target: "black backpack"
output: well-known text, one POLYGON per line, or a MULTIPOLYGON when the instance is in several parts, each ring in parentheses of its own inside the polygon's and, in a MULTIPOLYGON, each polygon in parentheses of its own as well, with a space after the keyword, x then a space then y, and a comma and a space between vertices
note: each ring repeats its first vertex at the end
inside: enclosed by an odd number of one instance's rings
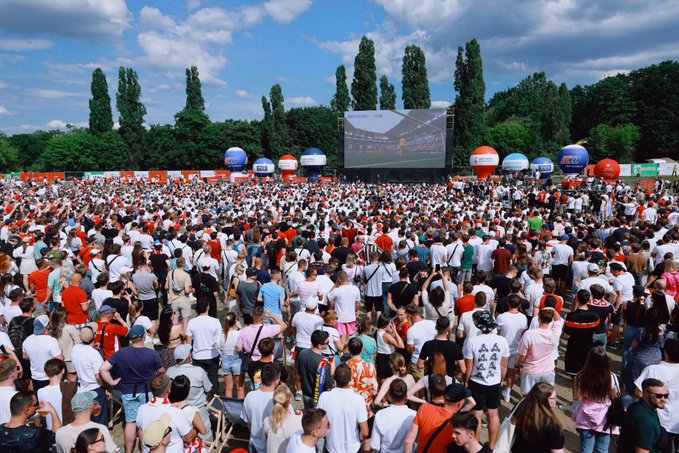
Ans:
POLYGON ((26 329, 26 321, 33 322, 33 318, 29 317, 18 316, 13 318, 8 327, 8 335, 18 357, 22 357, 22 345, 24 341, 28 336, 26 329))

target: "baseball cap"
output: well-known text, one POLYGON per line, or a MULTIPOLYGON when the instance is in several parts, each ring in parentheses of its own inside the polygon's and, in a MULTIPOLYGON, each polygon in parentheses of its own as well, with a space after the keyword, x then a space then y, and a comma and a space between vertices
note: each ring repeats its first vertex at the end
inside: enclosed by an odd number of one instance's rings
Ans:
POLYGON ((483 310, 475 313, 473 316, 474 323, 477 328, 483 332, 489 332, 497 328, 497 324, 494 319, 492 315, 487 311, 483 310))
POLYGON ((444 398, 447 402, 456 403, 466 399, 472 395, 471 391, 461 384, 457 383, 452 383, 445 388, 444 398))
POLYGON ((312 296, 306 301, 305 305, 306 309, 310 310, 314 310, 318 307, 319 301, 318 297, 316 296, 312 296))
POLYGON ((97 393, 93 391, 87 391, 83 392, 77 393, 71 398, 71 406, 74 413, 80 413, 90 408, 97 396, 97 393))
POLYGON ((192 346, 187 344, 181 344, 175 348, 174 353, 174 358, 176 362, 183 362, 187 360, 192 350, 192 346))
POLYGON ((565 234, 563 234, 558 238, 563 241, 565 241, 563 240, 568 241, 570 239, 569 235, 565 234))
POLYGON ((143 326, 139 325, 135 325, 129 330, 128 337, 131 339, 143 337, 145 335, 146 331, 143 326))
POLYGON ((115 308, 108 305, 104 305, 99 309, 100 314, 109 314, 116 313, 117 310, 115 308))
POLYGON ((49 324, 49 320, 48 316, 44 315, 41 315, 34 320, 34 332, 32 332, 36 335, 43 335, 46 330, 47 325, 49 324))
POLYGON ((163 438, 168 434, 168 428, 171 432, 170 424, 172 423, 172 419, 169 414, 165 413, 157 420, 153 422, 147 427, 143 431, 142 437, 144 445, 152 449, 159 446, 163 438))
POLYGON ((597 264, 591 263, 593 264, 589 264, 587 268, 588 271, 594 273, 598 273, 600 270, 599 266, 597 264))
POLYGON ((85 343, 91 343, 94 339, 98 327, 96 323, 89 323, 82 327, 79 333, 80 340, 85 343))

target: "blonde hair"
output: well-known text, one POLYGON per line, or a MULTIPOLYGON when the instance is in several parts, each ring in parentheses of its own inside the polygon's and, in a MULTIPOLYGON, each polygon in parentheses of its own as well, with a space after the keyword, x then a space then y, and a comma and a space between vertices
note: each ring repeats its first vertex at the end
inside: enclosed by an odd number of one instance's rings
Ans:
POLYGON ((280 385, 275 389, 273 397, 274 405, 272 410, 271 421, 273 432, 277 432, 290 410, 289 408, 293 400, 294 396, 287 385, 280 385))
POLYGON ((395 375, 400 378, 404 378, 408 373, 405 360, 402 354, 397 352, 393 352, 390 357, 390 365, 395 375))

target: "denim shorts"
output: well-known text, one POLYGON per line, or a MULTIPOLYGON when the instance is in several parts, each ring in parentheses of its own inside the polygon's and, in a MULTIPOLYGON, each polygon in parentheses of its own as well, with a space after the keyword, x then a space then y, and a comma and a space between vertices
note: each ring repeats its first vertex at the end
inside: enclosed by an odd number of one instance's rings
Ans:
POLYGON ((125 421, 128 423, 132 423, 136 422, 137 414, 138 410, 140 406, 147 403, 147 399, 150 402, 153 397, 152 393, 148 393, 148 397, 143 393, 137 393, 135 397, 134 394, 122 394, 121 397, 125 415, 125 421))
POLYGON ((224 375, 231 375, 238 376, 243 374, 242 369, 242 356, 239 354, 235 355, 231 355, 221 354, 222 364, 222 370, 224 375))

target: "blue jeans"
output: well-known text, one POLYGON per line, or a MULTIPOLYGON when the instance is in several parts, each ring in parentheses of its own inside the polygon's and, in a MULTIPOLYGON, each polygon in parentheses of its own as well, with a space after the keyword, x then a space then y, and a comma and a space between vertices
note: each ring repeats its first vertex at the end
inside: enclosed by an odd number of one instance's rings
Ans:
POLYGON ((48 304, 48 312, 50 313, 57 308, 59 308, 63 306, 61 305, 63 304, 51 301, 48 304))
POLYGON ((578 429, 581 442, 580 453, 608 453, 611 435, 591 430, 584 430, 578 429))
POLYGON ((638 331, 639 327, 629 325, 625 325, 625 329, 623 343, 623 367, 629 360, 631 355, 632 349, 632 342, 638 331))
POLYGON ((220 362, 220 356, 213 357, 215 358, 202 360, 200 359, 193 359, 193 364, 203 369, 207 374, 209 379, 212 384, 212 389, 215 394, 219 394, 219 388, 218 373, 220 362))
POLYGON ((607 345, 608 333, 606 332, 604 333, 594 333, 593 336, 593 343, 598 343, 603 346, 605 350, 607 345))
POLYGON ((387 295, 392 283, 387 283, 383 282, 382 285, 382 289, 383 307, 382 311, 385 315, 386 317, 389 313, 389 309, 390 310, 387 303, 387 295))

